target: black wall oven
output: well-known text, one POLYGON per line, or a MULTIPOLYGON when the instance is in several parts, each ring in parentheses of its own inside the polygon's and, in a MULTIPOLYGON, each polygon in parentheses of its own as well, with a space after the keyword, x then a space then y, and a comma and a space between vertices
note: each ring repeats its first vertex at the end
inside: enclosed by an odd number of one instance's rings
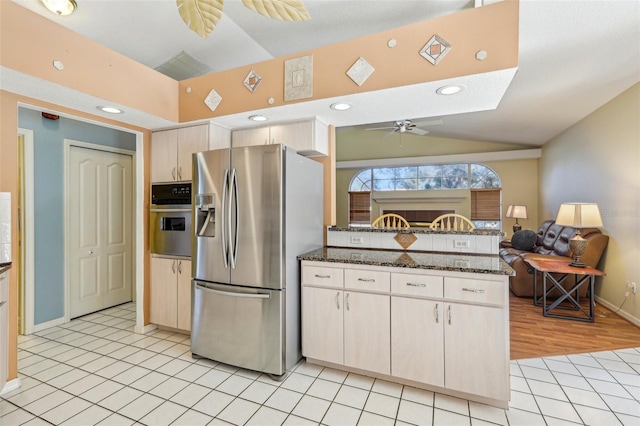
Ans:
POLYGON ((151 188, 152 204, 150 210, 150 253, 177 256, 191 257, 191 240, 192 230, 191 207, 191 183, 170 183, 168 184, 152 184, 151 188))

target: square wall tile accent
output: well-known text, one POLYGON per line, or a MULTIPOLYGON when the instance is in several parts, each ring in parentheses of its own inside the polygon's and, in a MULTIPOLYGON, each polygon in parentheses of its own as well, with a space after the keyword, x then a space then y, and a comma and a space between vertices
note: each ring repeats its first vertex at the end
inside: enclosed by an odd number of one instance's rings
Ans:
POLYGON ((419 54, 434 65, 437 65, 451 49, 451 45, 438 35, 433 35, 431 39, 427 43, 421 50, 419 54))
POLYGON ((358 86, 362 86, 364 83, 375 70, 375 68, 368 63, 364 58, 360 57, 350 68, 346 73, 358 86))
POLYGON ((1 192, 0 195, 0 263, 11 262, 11 193, 7 192, 1 192))

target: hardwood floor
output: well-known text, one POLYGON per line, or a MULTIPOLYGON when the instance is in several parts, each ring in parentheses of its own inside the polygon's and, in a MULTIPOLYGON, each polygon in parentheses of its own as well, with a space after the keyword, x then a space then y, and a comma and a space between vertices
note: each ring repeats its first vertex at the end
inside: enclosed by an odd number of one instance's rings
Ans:
POLYGON ((596 304, 594 324, 563 319, 543 317, 542 308, 533 305, 531 298, 519 298, 510 293, 511 360, 548 356, 562 355, 618 349, 633 347, 640 347, 640 329, 623 318, 601 305, 596 304))

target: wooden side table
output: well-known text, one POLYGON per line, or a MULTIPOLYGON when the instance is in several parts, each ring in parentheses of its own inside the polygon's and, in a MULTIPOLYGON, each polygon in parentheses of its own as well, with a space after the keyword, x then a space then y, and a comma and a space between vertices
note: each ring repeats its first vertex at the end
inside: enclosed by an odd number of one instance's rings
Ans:
POLYGON ((594 322, 595 300, 594 289, 595 277, 605 275, 602 271, 589 267, 584 268, 569 266, 569 262, 549 259, 537 259, 533 258, 524 260, 534 269, 533 283, 534 287, 534 302, 537 306, 540 300, 537 296, 537 274, 542 272, 542 293, 541 297, 542 301, 543 315, 549 317, 568 319, 587 322, 594 322), (588 285, 589 309, 588 313, 580 304, 579 299, 579 289, 584 285, 588 285), (550 312, 555 309, 569 309, 575 311, 581 311, 585 316, 564 315, 550 312), (575 286, 567 290, 561 285, 569 276, 575 276, 575 286), (547 303, 547 297, 555 288, 562 294, 550 304, 547 303), (570 302, 572 306, 559 306, 566 301, 570 302), (552 274, 562 274, 556 279, 552 274))

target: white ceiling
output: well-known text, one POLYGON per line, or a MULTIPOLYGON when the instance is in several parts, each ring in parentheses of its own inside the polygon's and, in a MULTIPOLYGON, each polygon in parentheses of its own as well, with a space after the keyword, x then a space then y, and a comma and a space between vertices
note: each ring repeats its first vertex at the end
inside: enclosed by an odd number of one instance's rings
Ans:
MULTIPOLYGON (((538 147, 640 80, 640 2, 636 0, 521 0, 520 14, 519 65, 514 78, 514 70, 463 79, 467 89, 454 97, 436 96, 433 91, 446 82, 438 82, 365 94, 345 98, 355 106, 348 112, 334 112, 327 107, 335 98, 268 109, 262 112, 274 122, 315 115, 335 126, 387 124, 398 119, 442 118, 443 124, 428 128, 431 135, 464 139, 519 143, 538 147)), ((222 19, 208 39, 202 39, 186 27, 177 12, 175 0, 77 0, 78 10, 70 17, 57 17, 46 10, 38 0, 13 0, 25 7, 152 68, 157 67, 183 50, 211 68, 212 72, 233 68, 425 20, 474 6, 473 1, 453 0, 429 1, 405 0, 303 0, 313 19, 306 22, 288 22, 269 19, 247 9, 237 0, 226 0, 222 19)), ((100 100, 2 68, 0 74, 1 88, 95 114, 100 100)), ((126 113, 116 119, 153 129, 175 124, 125 107, 126 113)), ((217 123, 232 128, 250 126, 246 113, 213 119, 217 123)))

